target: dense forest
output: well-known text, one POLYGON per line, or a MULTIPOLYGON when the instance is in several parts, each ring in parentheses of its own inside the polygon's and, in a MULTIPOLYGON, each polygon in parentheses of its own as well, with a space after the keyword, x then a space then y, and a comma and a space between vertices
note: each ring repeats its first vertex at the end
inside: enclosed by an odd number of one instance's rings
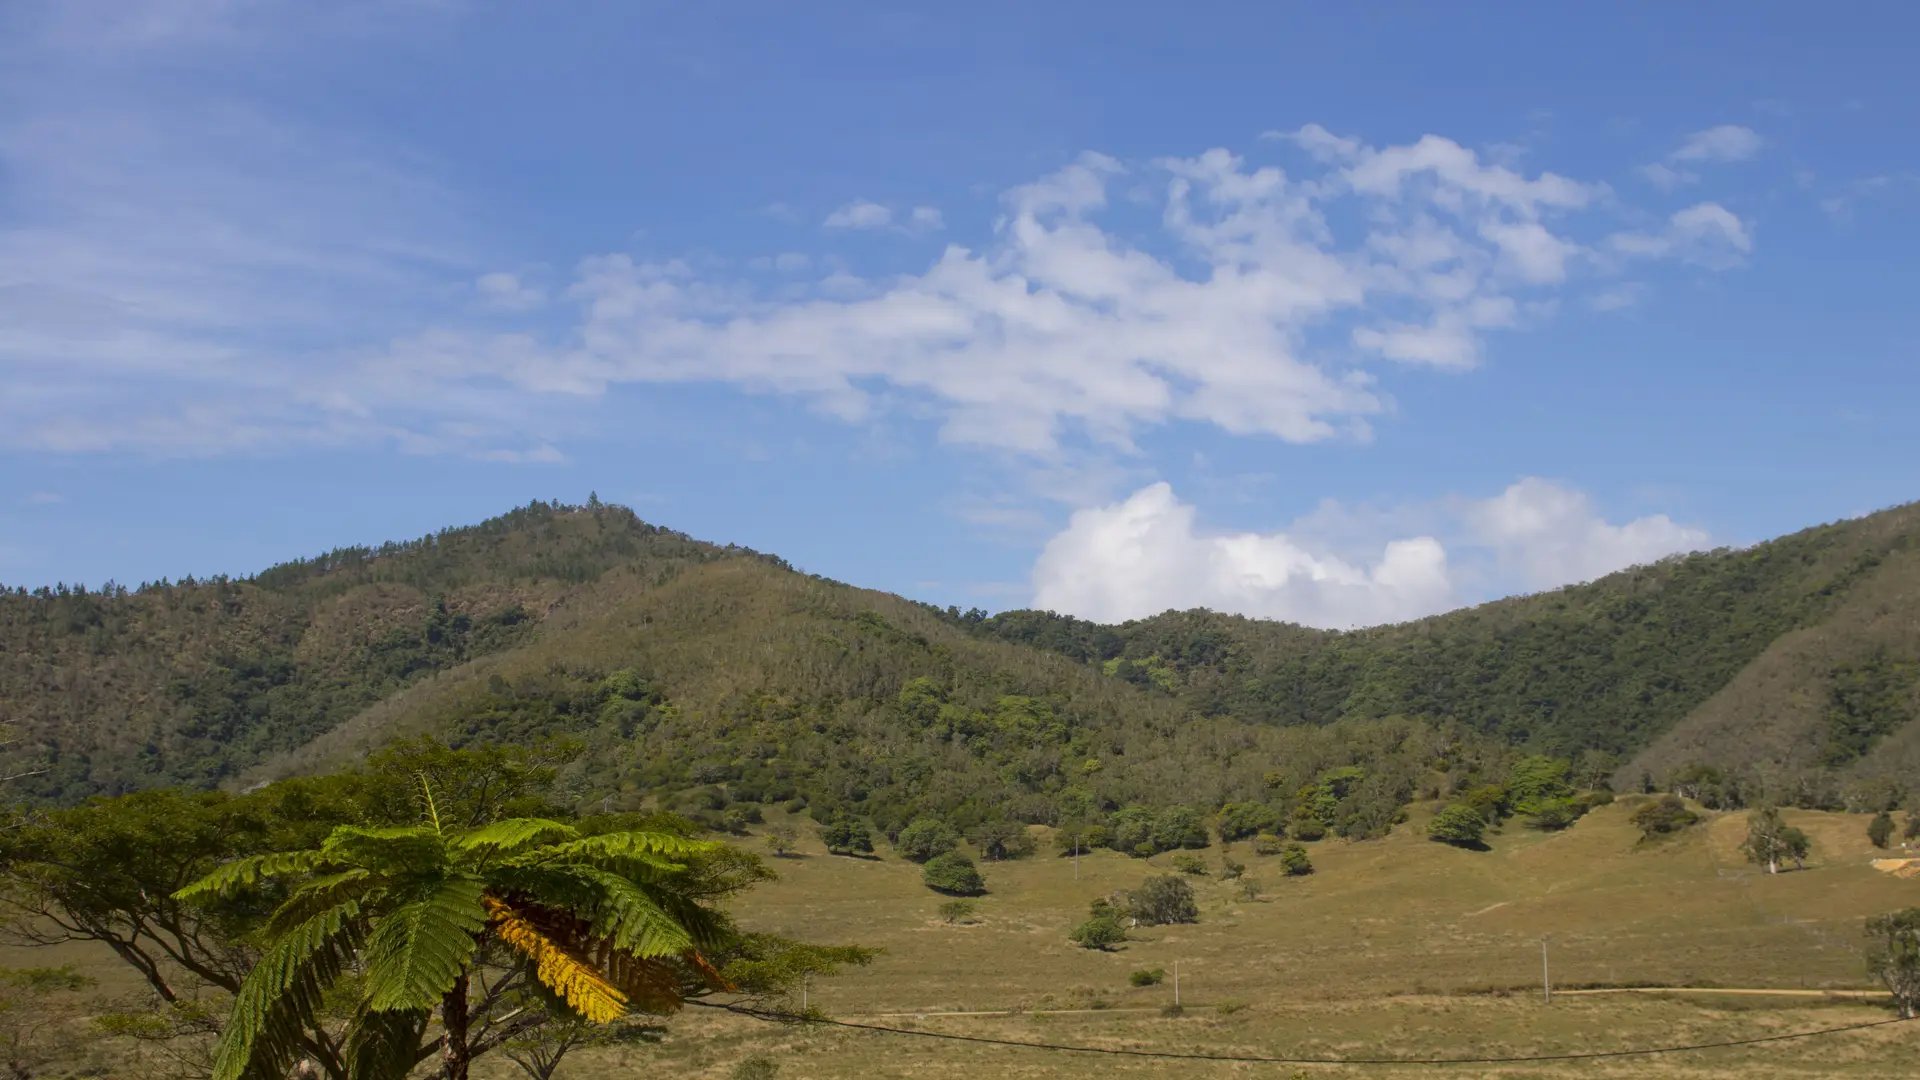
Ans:
POLYGON ((1109 627, 1049 613, 945 610, 799 573, 776 557, 699 542, 594 500, 585 506, 536 503, 487 522, 406 543, 335 551, 248 577, 0 594, 0 718, 14 730, 9 769, 24 796, 52 804, 169 785, 237 788, 357 762, 395 737, 434 734, 461 746, 571 738, 593 748, 566 768, 566 791, 583 806, 670 807, 718 823, 779 802, 826 820, 854 814, 890 832, 928 813, 973 830, 1005 822, 1112 822, 1118 813, 1246 811, 1362 837, 1386 828, 1405 801, 1497 785, 1524 759, 1558 758, 1585 786, 1690 784, 1732 804, 1762 797, 1822 806, 1898 800, 1920 749, 1914 718, 1920 639, 1913 617, 1920 513, 1910 506, 1753 546, 1675 558, 1572 587, 1393 626, 1339 633, 1191 610, 1109 627))

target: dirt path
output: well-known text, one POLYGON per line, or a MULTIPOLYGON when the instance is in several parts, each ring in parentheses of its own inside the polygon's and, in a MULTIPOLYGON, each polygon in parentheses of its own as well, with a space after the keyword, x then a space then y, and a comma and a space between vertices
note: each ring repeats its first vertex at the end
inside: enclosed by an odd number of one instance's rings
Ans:
MULTIPOLYGON (((1614 987, 1553 990, 1554 997, 1620 994, 1696 994, 1830 998, 1865 1000, 1885 998, 1887 991, 1708 987, 1614 987)), ((848 1018, 870 1018, 1003 1017, 1022 1015, 1060 1015, 1159 1012, 1162 1006, 1116 1006, 1107 1008, 1043 1008, 1020 1010, 946 1010, 898 1011, 860 1014, 847 1014, 848 1018)), ((1203 1010, 1215 1007, 1207 1004, 1190 1004, 1183 1006, 1190 1010, 1203 1010)))
POLYGON ((1631 987, 1627 988, 1605 988, 1554 990, 1554 996, 1592 995, 1630 993, 1663 994, 1682 993, 1697 993, 1727 995, 1824 997, 1854 999, 1866 999, 1886 997, 1887 991, 1869 990, 1837 990, 1701 987, 1631 987))

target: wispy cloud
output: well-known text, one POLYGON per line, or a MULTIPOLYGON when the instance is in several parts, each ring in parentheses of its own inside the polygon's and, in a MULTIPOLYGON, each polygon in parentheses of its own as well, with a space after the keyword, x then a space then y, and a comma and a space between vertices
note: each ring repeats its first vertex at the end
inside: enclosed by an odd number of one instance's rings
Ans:
POLYGON ((823 227, 830 229, 861 230, 883 229, 893 222, 893 213, 888 207, 866 200, 855 200, 836 209, 824 220, 823 227))
POLYGON ((1638 170, 1643 177, 1658 186, 1668 188, 1700 181, 1701 177, 1694 165, 1741 162, 1755 157, 1765 144, 1761 136, 1750 128, 1728 123, 1690 134, 1662 161, 1641 166, 1638 170))

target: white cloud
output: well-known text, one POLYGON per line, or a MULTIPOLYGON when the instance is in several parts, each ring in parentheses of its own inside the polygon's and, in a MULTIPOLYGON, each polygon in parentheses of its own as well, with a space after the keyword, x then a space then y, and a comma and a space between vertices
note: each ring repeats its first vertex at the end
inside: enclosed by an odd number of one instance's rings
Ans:
POLYGON ((823 227, 833 229, 867 230, 884 228, 892 223, 892 211, 885 206, 865 200, 857 200, 832 211, 823 222, 823 227))
POLYGON ((1529 477, 1509 487, 1501 495, 1469 506, 1464 517, 1474 538, 1494 552, 1504 568, 1525 588, 1540 590, 1593 579, 1626 567, 1652 562, 1669 554, 1706 548, 1709 538, 1705 531, 1676 524, 1667 515, 1652 515, 1616 527, 1600 517, 1586 495, 1542 479, 1529 477))
POLYGON ((1757 154, 1763 144, 1761 137, 1751 129, 1737 125, 1720 125, 1689 135, 1669 157, 1675 161, 1720 162, 1737 162, 1747 160, 1757 154))
POLYGON ((1445 551, 1431 536, 1389 542, 1369 564, 1307 552, 1284 533, 1204 535, 1196 531, 1194 507, 1178 501, 1169 485, 1157 482, 1115 505, 1076 511, 1066 529, 1047 543, 1033 568, 1033 606, 1106 622, 1142 617, 1172 608, 1202 607, 1327 627, 1399 621, 1442 608, 1453 602, 1445 551))
POLYGON ((1646 258, 1673 258, 1714 269, 1723 269, 1741 264, 1754 247, 1751 232, 1738 216, 1717 203, 1698 203, 1673 214, 1660 232, 1619 232, 1608 239, 1609 247, 1621 256, 1646 258))
POLYGON ((475 283, 476 291, 486 305, 497 310, 516 312, 532 310, 543 304, 547 298, 543 289, 523 283, 517 275, 504 272, 493 272, 481 276, 475 283))
POLYGON ((928 232, 942 230, 944 226, 944 219, 941 211, 936 208, 928 206, 919 206, 912 210, 910 216, 910 228, 914 231, 928 232))
POLYGON ((1732 163, 1752 159, 1764 145, 1764 140, 1750 128, 1737 125, 1720 125, 1690 135, 1661 162, 1644 165, 1637 170, 1643 177, 1663 189, 1701 181, 1700 173, 1684 166, 1692 164, 1732 163))
POLYGON ((795 272, 807 269, 812 265, 812 258, 804 253, 789 252, 771 256, 760 256, 749 260, 749 267, 759 270, 775 270, 783 272, 795 272))
POLYGON ((1045 545, 1032 571, 1032 606, 1110 623, 1192 606, 1335 629, 1400 621, 1432 614, 1482 597, 1463 594, 1464 574, 1438 534, 1455 532, 1455 550, 1493 563, 1495 591, 1541 590, 1586 580, 1707 544, 1707 534, 1656 515, 1613 526, 1602 518, 1585 495, 1549 481, 1526 477, 1493 498, 1453 502, 1434 531, 1382 539, 1379 528, 1407 527, 1436 515, 1416 508, 1377 512, 1326 504, 1288 529, 1269 533, 1209 533, 1198 527, 1196 508, 1179 500, 1167 483, 1151 484, 1118 503, 1082 509, 1045 545))

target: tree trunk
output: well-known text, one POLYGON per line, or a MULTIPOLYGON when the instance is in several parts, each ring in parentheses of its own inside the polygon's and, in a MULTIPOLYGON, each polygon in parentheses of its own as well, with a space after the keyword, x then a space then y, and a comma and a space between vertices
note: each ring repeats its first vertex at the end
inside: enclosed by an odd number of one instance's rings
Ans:
POLYGON ((469 1042, 468 977, 463 974, 443 998, 442 1019, 444 1032, 442 1044, 443 1080, 469 1080, 469 1067, 471 1058, 469 1042))
POLYGON ((1777 857, 1770 857, 1768 862, 1769 874, 1778 874, 1778 861, 1777 857))

